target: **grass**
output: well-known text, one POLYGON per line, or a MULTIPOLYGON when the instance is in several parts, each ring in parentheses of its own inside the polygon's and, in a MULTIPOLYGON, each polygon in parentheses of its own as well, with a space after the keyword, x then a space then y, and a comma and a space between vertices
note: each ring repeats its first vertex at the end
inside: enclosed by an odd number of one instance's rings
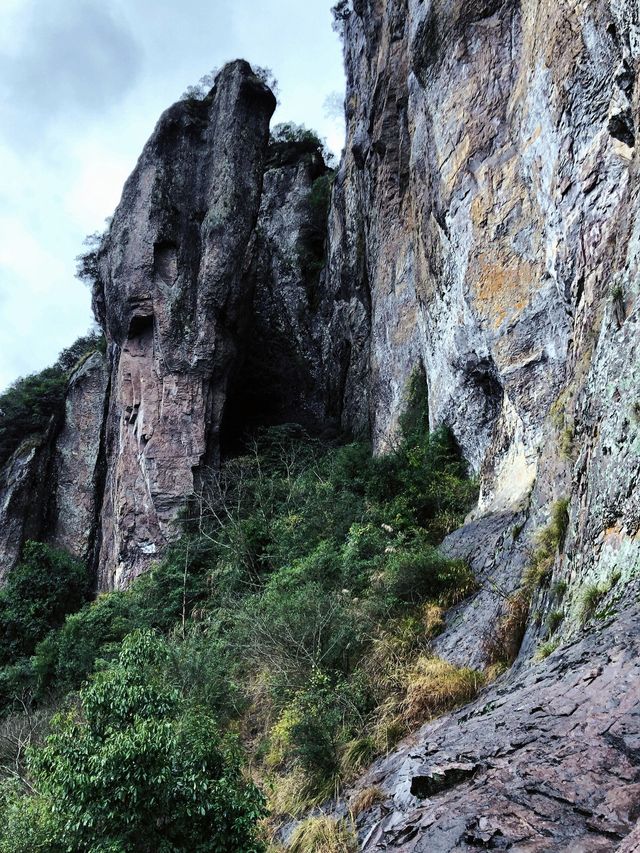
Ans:
MULTIPOLYGON (((548 582, 557 554, 563 550, 569 526, 569 499, 563 498, 556 501, 551 507, 549 524, 537 533, 533 550, 519 589, 507 599, 506 610, 498 622, 485 638, 484 643, 485 657, 490 668, 499 665, 509 666, 514 662, 519 652, 526 629, 532 600, 537 590, 548 582)), ((554 595, 561 599, 566 591, 566 582, 560 581, 554 587, 554 595)), ((549 630, 554 631, 563 617, 558 610, 550 615, 551 622, 556 624, 549 630)))
POLYGON ((335 780, 328 781, 324 787, 320 786, 316 778, 310 778, 301 768, 295 767, 290 772, 272 777, 268 782, 269 795, 267 799, 268 808, 272 818, 292 818, 297 819, 310 810, 319 806, 336 794, 336 785, 335 780))
MULTIPOLYGON (((580 595, 579 600, 578 614, 580 621, 583 625, 595 615, 597 616, 596 610, 601 601, 607 596, 620 580, 622 574, 618 571, 614 571, 608 579, 598 584, 590 584, 584 587, 580 595)), ((611 614, 608 612, 604 614, 604 618, 611 614)))
POLYGON ((563 459, 570 460, 572 459, 574 451, 574 445, 575 431, 573 426, 566 426, 560 434, 558 443, 560 454, 563 459))
POLYGON ((409 673, 405 699, 402 704, 402 716, 409 726, 417 725, 469 702, 473 699, 484 682, 483 676, 475 670, 458 667, 451 663, 436 657, 428 658, 420 657, 409 673))
POLYGON ((530 598, 521 589, 507 599, 506 611, 484 640, 484 651, 485 657, 490 667, 497 665, 510 666, 515 660, 519 652, 526 629, 530 605, 530 598))
POLYGON ((371 763, 381 751, 375 737, 371 735, 366 735, 361 737, 351 740, 345 747, 341 757, 341 768, 344 779, 355 775, 371 763))
POLYGON ((562 622, 564 618, 563 612, 558 610, 554 610, 549 613, 547 617, 546 624, 549 632, 552 634, 556 631, 562 622))
POLYGON ((356 820, 359 815, 367 811, 385 801, 387 797, 383 791, 375 786, 371 786, 360 790, 351 800, 349 806, 349 811, 353 820, 356 820))
POLYGON ((553 596, 559 601, 563 599, 565 595, 568 588, 567 582, 563 580, 559 580, 553 584, 551 591, 553 596))
POLYGON ((358 844, 356 836, 350 825, 346 822, 323 816, 309 818, 298 825, 291 837, 288 850, 292 853, 358 853, 358 844))
POLYGON ((559 641, 553 640, 549 640, 542 644, 539 648, 536 654, 536 660, 541 661, 545 659, 551 655, 559 646, 559 641))

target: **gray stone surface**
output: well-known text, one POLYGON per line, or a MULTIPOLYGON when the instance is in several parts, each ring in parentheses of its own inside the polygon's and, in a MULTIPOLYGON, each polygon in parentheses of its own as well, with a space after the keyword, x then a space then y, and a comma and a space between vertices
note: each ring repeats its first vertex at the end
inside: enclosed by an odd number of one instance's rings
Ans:
POLYGON ((18 561, 24 544, 28 539, 40 540, 46 536, 49 515, 50 497, 48 486, 51 476, 51 445, 54 426, 53 422, 44 436, 29 437, 20 445, 0 470, 0 583, 18 561))
POLYGON ((250 309, 251 287, 244 270, 244 259, 259 212, 269 122, 276 99, 244 61, 226 65, 205 101, 180 101, 164 113, 125 187, 100 255, 101 284, 94 293, 94 304, 106 331, 111 359, 111 393, 106 428, 107 474, 102 516, 98 586, 103 589, 124 585, 146 568, 177 532, 176 519, 197 485, 198 471, 219 457, 219 436, 229 377, 237 359, 238 343, 250 309))
POLYGON ((100 478, 99 463, 103 422, 109 375, 108 367, 101 353, 95 351, 71 376, 66 398, 64 423, 55 443, 55 504, 51 542, 86 563, 92 559, 103 486, 100 478))

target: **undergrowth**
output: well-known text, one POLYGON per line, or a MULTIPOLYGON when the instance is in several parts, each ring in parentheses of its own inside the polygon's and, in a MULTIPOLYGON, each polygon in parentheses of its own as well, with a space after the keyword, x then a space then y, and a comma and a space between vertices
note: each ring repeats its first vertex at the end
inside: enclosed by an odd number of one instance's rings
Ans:
MULTIPOLYGON (((184 535, 153 570, 135 582, 129 591, 105 594, 66 617, 59 617, 38 634, 38 645, 20 654, 19 676, 11 672, 18 658, 4 660, 5 714, 11 711, 10 691, 35 707, 66 704, 81 685, 118 666, 123 642, 132 632, 151 629, 165 638, 154 679, 180 698, 180 708, 208 715, 221 730, 236 733, 276 816, 298 815, 329 797, 412 727, 471 699, 482 682, 479 674, 434 658, 430 642, 444 628, 444 611, 476 588, 473 576, 465 562, 446 558, 436 549, 443 536, 461 524, 477 493, 451 435, 444 429, 428 432, 425 400, 414 387, 397 447, 385 457, 375 458, 366 444, 328 446, 286 426, 257 435, 243 456, 227 461, 220 471, 212 472, 184 518, 184 535)), ((344 825, 303 823, 292 850, 349 850, 352 842, 344 825)), ((28 761, 20 770, 28 798, 32 768, 28 761)))

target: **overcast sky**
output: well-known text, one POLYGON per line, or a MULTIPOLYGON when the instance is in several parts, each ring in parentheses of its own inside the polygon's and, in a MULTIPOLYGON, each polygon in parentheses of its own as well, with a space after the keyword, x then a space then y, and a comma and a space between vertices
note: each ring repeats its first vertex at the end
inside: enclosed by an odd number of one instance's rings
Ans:
POLYGON ((88 289, 74 279, 74 257, 81 252, 84 235, 100 230, 118 203, 122 187, 161 112, 209 70, 237 57, 272 68, 279 82, 281 103, 273 122, 292 120, 316 129, 338 153, 344 133, 339 119, 327 115, 325 100, 345 88, 339 39, 331 29, 330 0, 0 0, 0 390, 16 378, 53 363, 59 351, 87 331, 92 322, 88 289))

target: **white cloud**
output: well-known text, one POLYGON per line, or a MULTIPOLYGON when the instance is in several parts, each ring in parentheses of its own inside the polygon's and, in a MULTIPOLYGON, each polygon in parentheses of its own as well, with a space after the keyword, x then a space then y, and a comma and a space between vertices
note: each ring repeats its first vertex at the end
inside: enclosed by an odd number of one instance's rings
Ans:
POLYGON ((337 153, 343 145, 343 123, 325 114, 325 98, 344 87, 340 43, 331 29, 330 0, 183 0, 180 4, 138 0, 2 0, 2 29, 0 33, 0 327, 0 389, 19 375, 42 368, 54 360, 58 352, 87 330, 92 321, 88 291, 74 279, 75 258, 87 233, 101 230, 119 200, 123 184, 162 111, 210 69, 238 56, 273 69, 279 81, 281 105, 273 121, 295 121, 317 130, 337 153))

